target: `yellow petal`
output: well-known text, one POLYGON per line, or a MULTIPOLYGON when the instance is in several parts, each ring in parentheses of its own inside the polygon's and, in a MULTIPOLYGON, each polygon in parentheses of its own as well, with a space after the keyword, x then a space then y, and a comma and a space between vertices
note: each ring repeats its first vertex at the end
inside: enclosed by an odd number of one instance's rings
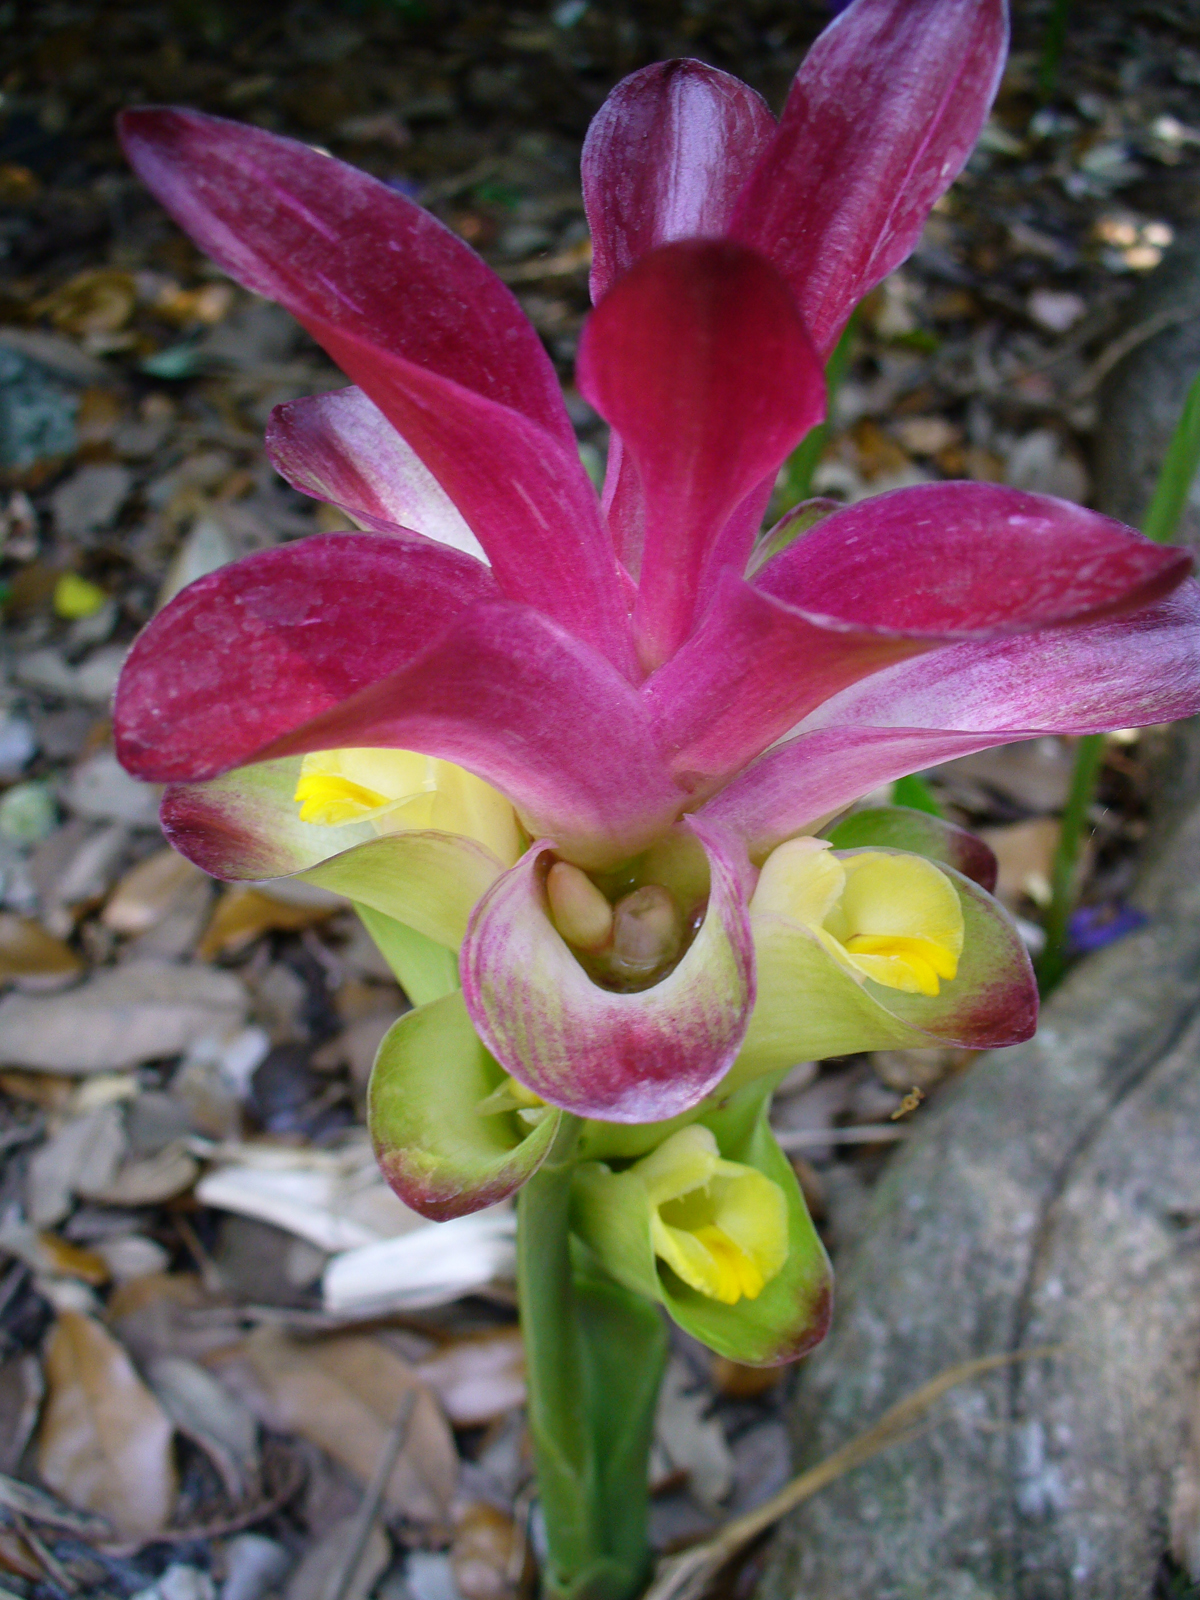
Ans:
MULTIPOLYGON (((853 949, 846 949, 846 957, 849 965, 867 977, 885 986, 905 992, 936 996, 940 990, 939 976, 933 966, 914 951, 897 949, 889 954, 862 954, 853 949)), ((899 947, 904 941, 890 941, 899 947)))
POLYGON ((779 1186, 752 1167, 721 1159, 711 1130, 693 1124, 672 1135, 662 1146, 631 1168, 646 1185, 651 1203, 651 1242, 657 1256, 686 1284, 708 1297, 731 1305, 743 1298, 755 1299, 782 1267, 788 1255, 786 1198, 779 1186))
POLYGON ((821 926, 842 896, 846 879, 843 863, 832 851, 828 841, 800 836, 785 842, 774 850, 764 864, 750 904, 751 913, 780 915, 809 927, 821 926))
POLYGON ((781 1187, 756 1169, 745 1165, 722 1161, 714 1187, 716 1191, 715 1224, 754 1266, 764 1283, 773 1278, 782 1268, 788 1256, 788 1223, 786 1198, 781 1187))
POLYGON ((427 829, 471 838, 484 845, 506 866, 513 864, 521 854, 521 836, 513 808, 506 798, 481 779, 454 764, 416 752, 391 749, 350 747, 305 755, 295 795, 302 821, 333 827, 369 821, 380 834, 427 829))
POLYGON ((656 1254, 684 1283, 707 1297, 732 1305, 741 1297, 737 1267, 728 1258, 728 1252, 713 1252, 697 1233, 669 1226, 663 1223, 660 1217, 654 1215, 651 1222, 652 1242, 656 1254))
POLYGON ((646 1188, 651 1205, 657 1207, 671 1200, 677 1200, 708 1183, 715 1172, 720 1159, 715 1137, 710 1130, 696 1123, 675 1132, 656 1149, 633 1167, 646 1188))
POLYGON ((957 957, 962 953, 964 926, 959 896, 947 876, 934 864, 918 856, 866 851, 841 858, 847 878, 838 913, 844 924, 844 933, 830 917, 826 925, 844 944, 853 936, 893 936, 930 941, 957 957))

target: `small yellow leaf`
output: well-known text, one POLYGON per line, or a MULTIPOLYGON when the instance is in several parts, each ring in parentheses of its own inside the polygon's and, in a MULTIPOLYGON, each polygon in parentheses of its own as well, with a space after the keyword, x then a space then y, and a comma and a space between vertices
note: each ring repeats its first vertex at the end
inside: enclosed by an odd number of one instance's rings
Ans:
POLYGON ((107 598, 104 590, 75 573, 67 572, 59 577, 53 590, 53 609, 59 617, 69 620, 77 620, 91 616, 100 610, 107 598))
POLYGON ((75 1245, 49 1231, 38 1234, 38 1241, 53 1271, 62 1275, 74 1277, 94 1286, 101 1286, 109 1280, 110 1272, 105 1260, 98 1254, 75 1245))

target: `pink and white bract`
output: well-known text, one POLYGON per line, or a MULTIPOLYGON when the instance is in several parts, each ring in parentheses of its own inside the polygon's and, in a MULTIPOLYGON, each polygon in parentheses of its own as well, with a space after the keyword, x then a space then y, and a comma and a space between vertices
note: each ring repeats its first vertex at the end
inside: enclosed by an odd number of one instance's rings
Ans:
MULTIPOLYGON (((856 0, 815 43, 778 122, 747 86, 694 60, 652 65, 620 83, 594 121, 583 156, 584 191, 594 239, 593 312, 579 349, 578 386, 613 429, 603 498, 586 478, 552 365, 512 294, 453 232, 389 187, 306 146, 191 111, 130 111, 121 130, 132 164, 173 216, 233 278, 288 308, 357 386, 278 408, 267 433, 272 461, 295 487, 344 508, 366 532, 316 536, 247 558, 191 585, 136 642, 117 692, 119 758, 137 777, 169 784, 162 815, 172 842, 216 876, 252 878, 306 871, 461 951, 462 994, 476 1033, 505 1070, 548 1102, 589 1117, 636 1124, 686 1113, 711 1092, 740 1052, 756 993, 749 901, 758 865, 779 842, 815 829, 869 790, 917 768, 1016 739, 1162 721, 1200 711, 1200 596, 1186 556, 1080 507, 991 485, 953 483, 905 489, 834 512, 763 564, 751 562, 778 467, 824 412, 823 362, 856 303, 912 250, 930 207, 959 172, 987 114, 1007 43, 1003 0, 856 0), (532 844, 515 866, 448 834, 338 837, 297 822, 291 798, 303 752, 374 745, 423 752, 469 769, 509 797, 532 844), (596 985, 547 916, 543 868, 551 857, 603 874, 683 831, 705 851, 710 881, 702 927, 670 976, 636 994, 596 985)), ((1027 963, 1011 954, 976 984, 949 985, 933 1035, 977 1045, 1011 1042, 1032 1030, 1035 1002, 1027 963)))

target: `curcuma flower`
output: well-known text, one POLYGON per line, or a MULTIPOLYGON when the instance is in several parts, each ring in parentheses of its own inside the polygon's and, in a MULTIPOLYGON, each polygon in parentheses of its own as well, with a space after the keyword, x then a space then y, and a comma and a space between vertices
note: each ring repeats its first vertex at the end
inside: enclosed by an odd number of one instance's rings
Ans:
POLYGON ((768 1088, 796 1059, 888 1045, 1010 1043, 1032 1032, 1036 996, 1021 942, 992 898, 988 852, 957 830, 912 812, 864 811, 827 826, 861 796, 906 772, 1014 739, 1167 720, 1200 711, 1200 596, 1186 556, 1080 507, 992 485, 954 482, 901 490, 759 536, 779 465, 824 413, 823 363, 856 303, 912 250, 931 206, 961 169, 993 97, 1007 40, 1003 0, 855 0, 815 43, 777 121, 749 87, 694 60, 658 63, 620 83, 592 123, 582 159, 596 305, 579 345, 578 387, 612 428, 604 495, 592 491, 551 363, 513 296, 461 240, 401 194, 310 147, 187 110, 137 109, 121 121, 131 163, 170 212, 232 278, 289 309, 356 385, 276 408, 266 439, 275 468, 299 490, 342 507, 364 531, 316 536, 251 556, 190 585, 134 644, 116 696, 115 737, 128 771, 166 785, 163 825, 175 846, 218 878, 300 874, 352 897, 383 944, 411 930, 458 956, 461 989, 431 989, 385 1040, 372 1090, 373 1124, 389 1179, 416 1208, 445 1217, 511 1193, 547 1154, 562 1110, 585 1117, 579 1230, 605 1262, 615 1247, 589 1196, 617 1194, 639 1282, 687 1324, 731 1351, 730 1318, 759 1317, 755 1360, 796 1347, 797 1306, 815 1328, 827 1292, 818 1244, 761 1112, 768 1088), (680 1152, 714 1165, 706 1184, 686 1184, 680 1152), (792 1244, 777 1268, 778 1202, 783 1193, 792 1244))

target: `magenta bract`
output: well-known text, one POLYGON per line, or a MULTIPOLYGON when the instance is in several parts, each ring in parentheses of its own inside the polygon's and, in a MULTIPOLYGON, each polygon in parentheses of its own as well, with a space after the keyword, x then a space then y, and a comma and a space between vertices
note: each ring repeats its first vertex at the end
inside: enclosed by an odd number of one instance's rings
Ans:
MULTIPOLYGON (((745 1034, 756 982, 747 901, 762 856, 889 779, 955 755, 1020 738, 1164 720, 1200 711, 1200 595, 1187 556, 1076 506, 992 485, 957 483, 906 489, 835 512, 761 567, 749 559, 780 463, 824 412, 823 360, 857 301, 911 251, 930 208, 960 170, 990 107, 1007 42, 1003 0, 856 0, 821 36, 798 75, 779 125, 746 86, 694 60, 650 66, 620 84, 595 119, 584 152, 584 194, 593 231, 595 311, 581 341, 579 386, 613 427, 604 495, 589 485, 549 359, 515 299, 463 242, 401 194, 305 145, 190 111, 139 109, 121 119, 129 159, 170 212, 233 278, 291 310, 358 386, 277 409, 268 436, 273 461, 298 489, 339 505, 372 533, 319 536, 248 558, 192 585, 151 624, 132 651, 116 698, 117 749, 131 773, 171 784, 166 811, 185 850, 232 876, 313 854, 291 821, 287 848, 260 849, 288 792, 286 758, 333 747, 391 745, 469 767, 510 798, 535 848, 483 892, 463 945, 464 998, 476 1030, 505 1070, 559 1106, 616 1121, 660 1120, 694 1108, 726 1071, 745 1034), (592 871, 618 867, 683 821, 708 859, 709 907, 690 953, 661 985, 627 996, 600 990, 569 957, 545 911, 545 867, 554 856, 592 871)), ((988 980, 996 1040, 1029 1032, 1034 1005, 1028 966, 1015 960, 988 980)))

